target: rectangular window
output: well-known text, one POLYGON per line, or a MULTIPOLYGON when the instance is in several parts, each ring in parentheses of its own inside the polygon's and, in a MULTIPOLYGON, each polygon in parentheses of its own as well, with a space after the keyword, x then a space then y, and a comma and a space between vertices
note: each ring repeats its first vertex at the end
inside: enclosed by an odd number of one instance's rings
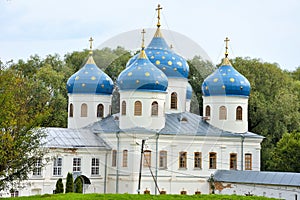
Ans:
POLYGON ((112 152, 112 167, 116 167, 117 157, 117 152, 118 151, 114 150, 112 152))
POLYGON ((62 174, 62 158, 55 158, 53 164, 53 175, 56 176, 61 176, 62 174))
POLYGON ((187 152, 180 152, 179 155, 179 168, 187 168, 187 152))
POLYGON ((150 166, 151 166, 151 151, 149 150, 145 150, 144 153, 144 161, 143 166, 147 167, 150 166))
POLYGON ((237 154, 233 153, 231 153, 230 156, 230 170, 236 170, 237 168, 237 154))
POLYGON ((19 197, 19 191, 11 191, 10 195, 11 193, 11 197, 19 197))
POLYGON ((216 167, 217 163, 217 154, 213 152, 210 152, 209 155, 209 169, 216 169, 217 165, 216 167))
POLYGON ((166 169, 167 167, 167 151, 160 151, 159 154, 159 168, 161 168, 166 169))
POLYGON ((202 153, 200 152, 194 152, 194 168, 200 168, 201 170, 202 166, 202 161, 201 163, 202 159, 202 153))
POLYGON ((73 172, 81 172, 81 158, 73 158, 73 172))
POLYGON ((128 150, 123 150, 123 167, 127 167, 128 165, 128 150))
POLYGON ((245 170, 252 170, 252 154, 248 153, 246 154, 245 155, 245 170))
POLYGON ((34 177, 35 176, 42 176, 42 159, 38 159, 35 164, 33 172, 34 177))
POLYGON ((91 174, 94 175, 99 175, 99 159, 97 158, 92 158, 91 169, 91 174))

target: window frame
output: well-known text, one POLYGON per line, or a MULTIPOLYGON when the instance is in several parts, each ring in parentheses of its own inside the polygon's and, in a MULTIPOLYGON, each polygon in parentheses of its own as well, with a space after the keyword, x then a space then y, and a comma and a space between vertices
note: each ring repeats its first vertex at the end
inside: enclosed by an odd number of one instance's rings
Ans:
POLYGON ((117 163, 117 150, 112 150, 112 167, 116 167, 117 163))
POLYGON ((126 149, 124 150, 123 151, 123 155, 122 166, 124 167, 128 167, 128 150, 126 149))
POLYGON ((220 106, 219 109, 219 120, 227 120, 227 110, 226 106, 220 106))
POLYGON ((153 101, 151 105, 151 116, 158 116, 158 102, 157 101, 153 101))
POLYGON ((53 176, 62 176, 62 157, 58 157, 54 159, 53 162, 53 176))
POLYGON ((69 108, 69 117, 74 117, 74 107, 73 103, 70 103, 69 108))
POLYGON ((237 153, 230 153, 229 168, 231 170, 237 170, 237 153))
POLYGON ((74 158, 73 159, 73 166, 72 164, 73 168, 73 172, 81 172, 81 165, 82 161, 81 158, 77 157, 76 157, 74 158))
POLYGON ((97 105, 97 118, 103 118, 104 116, 104 105, 100 103, 100 104, 97 105))
POLYGON ((159 168, 162 169, 167 169, 167 151, 165 150, 161 150, 159 153, 159 168))
POLYGON ((33 176, 37 177, 41 177, 42 175, 42 159, 40 158, 38 158, 35 163, 34 166, 35 166, 33 170, 33 176))
POLYGON ((123 100, 122 102, 121 109, 122 107, 121 114, 121 115, 125 116, 126 114, 126 101, 123 100))
POLYGON ((205 115, 206 117, 210 117, 211 115, 211 108, 208 104, 205 108, 205 115))
POLYGON ((202 169, 202 152, 194 152, 194 168, 197 169, 202 169))
POLYGON ((98 158, 92 158, 91 163, 91 175, 94 176, 100 175, 100 159, 98 158))
POLYGON ((144 153, 144 159, 143 166, 146 167, 151 167, 151 150, 145 150, 144 153))
POLYGON ((88 117, 88 105, 86 103, 82 103, 81 106, 81 117, 88 117))
POLYGON ((187 169, 187 152, 183 151, 179 152, 179 169, 187 169))
POLYGON ((245 170, 252 170, 252 154, 250 153, 245 153, 245 170))
POLYGON ((209 169, 217 169, 217 153, 215 152, 209 152, 209 169))
POLYGON ((142 102, 138 100, 134 102, 134 116, 142 116, 142 102))
POLYGON ((170 109, 172 109, 177 110, 178 108, 178 96, 176 92, 172 92, 171 94, 170 109))
POLYGON ((238 121, 242 121, 243 119, 243 108, 240 106, 239 105, 236 109, 236 120, 238 121))

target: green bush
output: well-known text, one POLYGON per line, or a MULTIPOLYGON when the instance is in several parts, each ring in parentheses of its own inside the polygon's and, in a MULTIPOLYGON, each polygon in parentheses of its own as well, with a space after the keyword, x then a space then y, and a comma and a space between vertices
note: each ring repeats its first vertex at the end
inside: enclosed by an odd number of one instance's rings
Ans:
POLYGON ((64 189, 63 183, 61 178, 59 178, 56 183, 56 187, 55 192, 57 194, 65 192, 64 191, 63 187, 64 189))
POLYGON ((74 191, 74 188, 73 177, 72 173, 69 172, 67 175, 66 185, 65 192, 65 193, 69 193, 74 191))
POLYGON ((76 178, 74 183, 75 187, 75 191, 73 192, 78 193, 83 193, 83 183, 81 177, 80 176, 76 178))

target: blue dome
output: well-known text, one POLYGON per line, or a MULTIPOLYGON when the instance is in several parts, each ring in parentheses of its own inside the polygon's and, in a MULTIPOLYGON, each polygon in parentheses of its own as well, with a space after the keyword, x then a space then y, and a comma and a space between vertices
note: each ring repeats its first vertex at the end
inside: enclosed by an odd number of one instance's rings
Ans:
POLYGON ((92 57, 93 56, 90 56, 86 64, 78 71, 69 78, 67 82, 67 87, 68 93, 75 94, 104 94, 111 95, 114 87, 112 79, 105 73, 100 69, 98 67, 95 63, 92 57))
POLYGON ((224 96, 222 95, 229 96, 249 96, 250 94, 250 89, 251 89, 249 81, 242 75, 236 70, 234 69, 228 61, 226 64, 222 64, 218 69, 205 79, 202 85, 202 91, 204 96, 224 96))
POLYGON ((189 82, 186 89, 186 99, 187 99, 191 100, 192 98, 192 87, 189 82))
MULTIPOLYGON (((189 73, 189 67, 185 59, 170 49, 163 37, 158 37, 154 36, 147 48, 145 50, 146 54, 151 62, 157 67, 165 73, 167 77, 176 78, 187 78, 189 73)), ((128 67, 130 65, 136 60, 139 54, 131 58, 128 62, 126 66, 128 67)))
POLYGON ((120 89, 121 90, 133 90, 163 92, 167 91, 168 84, 168 80, 165 74, 154 66, 148 59, 146 56, 140 56, 130 65, 124 70, 121 73, 118 78, 117 82, 120 89))

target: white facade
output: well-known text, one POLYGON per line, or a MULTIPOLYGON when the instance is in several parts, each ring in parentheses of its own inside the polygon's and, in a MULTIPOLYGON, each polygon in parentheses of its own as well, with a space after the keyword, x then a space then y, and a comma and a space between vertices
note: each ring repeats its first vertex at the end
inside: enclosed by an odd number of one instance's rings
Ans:
POLYGON ((189 81, 185 78, 176 78, 168 77, 168 87, 167 91, 168 93, 166 97, 166 103, 165 112, 168 113, 178 113, 185 112, 186 110, 186 93, 188 82, 189 81), (177 99, 177 103, 176 108, 172 108, 171 105, 171 97, 172 93, 176 93, 177 99))
POLYGON ((248 97, 242 96, 203 96, 203 114, 206 118, 208 123, 214 126, 223 130, 238 133, 244 133, 248 131, 248 97), (237 108, 241 108, 242 113, 241 118, 238 118, 237 113, 237 108), (222 111, 221 112, 221 107, 225 108, 224 113, 225 113, 225 117, 220 116, 222 111), (209 106, 210 112, 209 116, 207 116, 207 110, 209 106))
POLYGON ((76 129, 84 127, 92 123, 100 120, 105 117, 106 117, 111 114, 111 105, 112 95, 96 94, 72 94, 68 94, 69 99, 68 106, 68 128, 76 128, 76 129), (73 109, 73 111, 70 110, 73 109))
POLYGON ((164 113, 165 106, 166 92, 143 92, 136 90, 131 91, 120 91, 120 118, 119 125, 121 129, 126 129, 136 127, 141 127, 150 129, 159 130, 163 128, 165 124, 165 111, 164 113), (135 115, 135 102, 141 102, 141 115, 135 115), (151 106, 156 102, 157 104, 157 114, 153 115, 152 111, 153 107, 151 106))

